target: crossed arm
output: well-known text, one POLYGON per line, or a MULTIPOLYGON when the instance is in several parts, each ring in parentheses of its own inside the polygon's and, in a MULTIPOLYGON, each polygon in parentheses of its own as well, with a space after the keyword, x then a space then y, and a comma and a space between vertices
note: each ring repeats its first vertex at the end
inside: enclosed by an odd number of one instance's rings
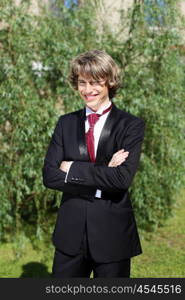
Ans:
MULTIPOLYGON (((125 149, 122 149, 120 150, 113 154, 113 155, 108 165, 108 167, 116 167, 120 165, 125 161, 129 154, 129 152, 124 150, 125 149)), ((72 161, 62 161, 61 166, 60 164, 60 169, 64 172, 68 173, 72 163, 74 162, 72 161)))
POLYGON ((64 156, 63 152, 62 137, 62 126, 61 122, 58 122, 49 146, 46 156, 43 169, 43 182, 46 187, 53 189, 71 193, 76 193, 78 189, 80 190, 88 191, 88 189, 101 189, 102 191, 113 192, 119 192, 129 188, 138 166, 141 151, 141 147, 144 135, 144 122, 139 119, 134 119, 129 122, 123 137, 120 131, 120 147, 127 151, 120 150, 113 155, 108 165, 82 161, 67 162, 63 160, 64 156), (66 173, 68 170, 67 183, 65 181, 66 173))

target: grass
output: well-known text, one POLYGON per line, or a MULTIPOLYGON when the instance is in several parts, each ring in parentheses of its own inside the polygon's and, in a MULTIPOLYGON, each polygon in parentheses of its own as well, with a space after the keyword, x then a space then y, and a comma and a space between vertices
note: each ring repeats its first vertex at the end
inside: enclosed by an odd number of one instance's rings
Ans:
POLYGON ((25 238, 21 249, 15 247, 17 244, 10 243, 4 244, 0 246, 0 277, 7 278, 30 277, 39 278, 46 277, 50 277, 51 270, 52 264, 52 259, 54 251, 54 248, 50 246, 49 248, 41 242, 39 242, 39 248, 35 249, 31 242, 26 239, 25 238))
MULTIPOLYGON (((160 228, 154 234, 144 234, 140 233, 142 246, 143 250, 143 254, 133 258, 132 261, 132 266, 131 277, 138 278, 140 277, 147 278, 151 277, 156 278, 162 277, 171 278, 176 277, 181 278, 185 278, 185 228, 184 224, 185 208, 185 197, 183 196, 178 200, 177 205, 174 211, 174 216, 168 219, 164 226, 160 228)), ((54 251, 54 249, 50 241, 35 241, 32 243, 26 238, 24 236, 17 238, 15 243, 0 244, 0 277, 6 278, 29 277, 40 278, 44 277, 46 278, 51 276, 52 262, 54 251)))
POLYGON ((173 217, 169 218, 163 227, 159 228, 156 233, 149 235, 145 234, 145 238, 141 239, 143 251, 143 254, 137 257, 134 257, 132 261, 132 277, 162 277, 171 278, 175 277, 180 278, 185 278, 185 212, 185 194, 179 196, 176 207, 174 211, 173 217))

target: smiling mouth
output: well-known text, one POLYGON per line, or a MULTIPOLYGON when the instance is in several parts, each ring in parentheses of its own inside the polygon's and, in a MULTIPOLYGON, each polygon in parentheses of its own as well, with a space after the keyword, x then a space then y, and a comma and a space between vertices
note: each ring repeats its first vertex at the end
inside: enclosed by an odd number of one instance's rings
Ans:
POLYGON ((98 94, 94 94, 96 95, 84 95, 86 100, 92 100, 98 96, 98 94))

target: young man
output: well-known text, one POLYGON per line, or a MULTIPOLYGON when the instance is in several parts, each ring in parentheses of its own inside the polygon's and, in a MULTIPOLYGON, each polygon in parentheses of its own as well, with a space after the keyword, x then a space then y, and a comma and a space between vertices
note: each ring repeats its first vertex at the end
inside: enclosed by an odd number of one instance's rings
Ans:
POLYGON ((107 53, 97 50, 93 50, 80 55, 72 61, 70 78, 73 86, 79 93, 85 104, 85 108, 62 116, 59 119, 53 134, 46 156, 43 169, 43 181, 45 186, 52 189, 63 191, 62 201, 58 213, 55 229, 53 235, 53 242, 56 248, 53 265, 53 277, 89 277, 92 270, 95 277, 130 277, 130 258, 141 253, 141 248, 128 190, 138 166, 140 154, 144 133, 144 122, 140 119, 119 109, 113 104, 112 100, 119 85, 119 70, 115 62, 107 53))

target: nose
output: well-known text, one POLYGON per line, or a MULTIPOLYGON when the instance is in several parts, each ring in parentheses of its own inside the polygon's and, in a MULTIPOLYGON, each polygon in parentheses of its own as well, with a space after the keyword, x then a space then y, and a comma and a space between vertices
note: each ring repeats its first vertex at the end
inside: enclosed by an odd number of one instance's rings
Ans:
POLYGON ((92 92, 93 88, 91 84, 87 82, 84 88, 85 88, 85 93, 89 94, 90 93, 92 92))

